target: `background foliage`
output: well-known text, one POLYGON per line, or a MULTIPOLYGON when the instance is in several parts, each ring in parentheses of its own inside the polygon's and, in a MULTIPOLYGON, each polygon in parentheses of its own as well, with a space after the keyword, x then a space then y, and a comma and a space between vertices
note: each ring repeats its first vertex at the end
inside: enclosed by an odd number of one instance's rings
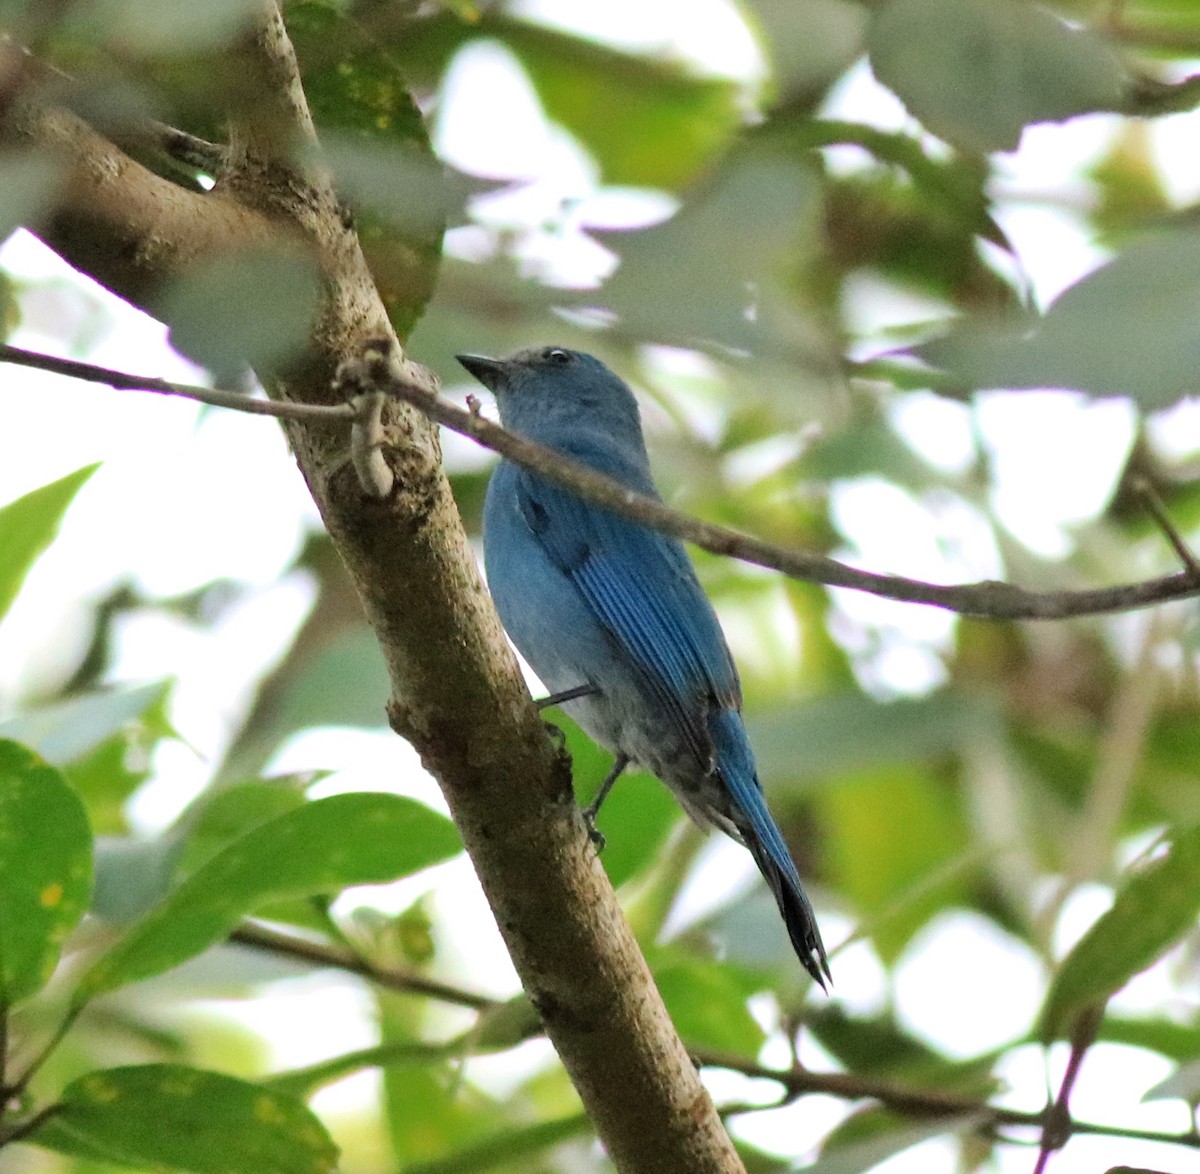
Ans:
MULTIPOLYGON (((882 533, 921 578, 1007 578, 1029 587, 1083 587, 1164 573, 1174 557, 1131 486, 1148 481, 1186 535, 1200 523, 1200 432, 1188 403, 1200 357, 1200 238, 1148 128, 1194 106, 1200 8, 1171 0, 1030 5, 1014 0, 746 0, 735 8, 763 57, 759 77, 726 78, 677 56, 588 39, 504 4, 295 0, 284 7, 329 162, 411 353, 458 386, 454 351, 498 353, 549 340, 595 352, 644 391, 661 488, 681 508, 779 542, 865 561, 882 533), (468 173, 438 159, 439 121, 485 45, 517 65, 593 186, 643 191, 632 226, 544 185, 532 205, 517 198, 536 176, 468 173), (1006 519, 998 459, 1014 445, 993 407, 1046 388, 1070 389, 1073 415, 1041 395, 1021 418, 1060 481, 1099 480, 1105 489, 1055 541, 1033 542, 1006 519), (1099 112, 1104 146, 1069 190, 1006 191, 1005 159, 1029 126, 1099 112), (1007 228, 1027 205, 1049 207, 1111 259, 1044 305, 1007 228), (836 97, 869 68, 912 117, 852 118, 836 97), (1119 445, 1093 449, 1086 398, 1119 397, 1129 406, 1119 445)), ((460 940, 448 909, 409 887, 400 906, 363 887, 418 873, 458 852, 454 828, 424 802, 387 794, 327 794, 320 773, 279 774, 278 750, 312 727, 382 728, 386 678, 339 564, 314 528, 283 572, 311 585, 311 606, 245 701, 229 706, 220 676, 204 686, 226 719, 199 795, 166 825, 136 816, 138 795, 169 780, 180 679, 130 680, 118 668, 124 628, 160 614, 203 635, 265 585, 229 582, 218 565, 199 589, 169 597, 120 581, 88 599, 91 641, 49 654, 50 669, 9 669, 0 747, 0 978, 11 1082, 68 1025, 0 1128, 39 1127, 0 1159, 11 1170, 331 1170, 334 1127, 346 1170, 603 1170, 565 1075, 537 1045, 524 1007, 469 999, 513 994, 460 940), (263 1041, 193 1000, 273 998, 309 966, 220 943, 248 913, 310 933, 377 966, 435 978, 465 993, 466 1009, 364 982, 380 1046, 279 1073, 263 1041), (355 1107, 315 1116, 303 1101, 342 1076, 379 1065, 384 1077, 355 1107)), ((628 779, 604 808, 605 856, 680 1031, 699 1056, 787 1065, 797 1033, 805 1062, 902 1087, 1039 1110, 1043 1045, 1056 1086, 1073 1037, 1108 1074, 1105 1125, 1124 1124, 1159 1072, 1157 1128, 1182 1134, 1200 1097, 1200 1025, 1193 933, 1200 899, 1200 712, 1193 607, 1041 626, 915 615, 700 555, 699 568, 736 644, 764 785, 823 917, 839 998, 814 996, 759 885, 722 883, 734 850, 709 852, 652 779, 628 779), (974 950, 1006 962, 1031 985, 988 983, 974 950), (956 1023, 1002 1023, 985 1047, 956 1023), (935 982, 935 1013, 909 974, 935 982)), ((209 177, 138 143, 134 130, 151 117, 219 142, 225 103, 257 98, 233 51, 257 4, 79 0, 0 7, 11 34, 62 73, 73 106, 179 183, 204 186, 209 177)), ((753 1170, 866 1171, 917 1145, 914 1169, 1029 1169, 1031 1137, 967 1112, 935 1124, 861 1100, 777 1111, 778 1088, 717 1073, 712 1082, 753 1170)), ((192 278, 164 296, 161 316, 179 350, 224 380, 299 345, 317 288, 302 258, 268 254, 192 278)), ((0 611, 6 611, 92 473, 87 467, 17 498, 0 512, 0 611)), ((88 356, 109 310, 71 318, 71 293, 6 276, 6 328, 37 326, 44 345, 88 356)), ((62 178, 58 159, 11 146, 0 157, 0 222, 37 230, 62 178)), ((477 532, 487 468, 473 450, 449 442, 448 467, 467 526, 477 532)), ((1076 1154, 1180 1170, 1196 1154, 1108 1139, 1103 1150, 1072 1140, 1060 1168, 1076 1154)), ((605 757, 567 725, 581 793, 603 776, 605 757)))

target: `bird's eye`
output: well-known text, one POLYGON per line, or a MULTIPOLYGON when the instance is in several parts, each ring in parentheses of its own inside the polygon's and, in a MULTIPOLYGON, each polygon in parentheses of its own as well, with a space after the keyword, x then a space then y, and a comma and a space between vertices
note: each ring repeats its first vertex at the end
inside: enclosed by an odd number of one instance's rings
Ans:
POLYGON ((571 360, 571 356, 569 352, 560 348, 548 348, 543 352, 542 356, 545 361, 558 365, 567 365, 571 360))

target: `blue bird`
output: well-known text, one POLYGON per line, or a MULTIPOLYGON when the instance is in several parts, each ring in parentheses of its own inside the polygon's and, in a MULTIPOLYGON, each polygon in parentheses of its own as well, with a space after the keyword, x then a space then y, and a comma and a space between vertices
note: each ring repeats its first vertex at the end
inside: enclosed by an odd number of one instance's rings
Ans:
MULTIPOLYGON (((595 840, 595 816, 609 789, 630 762, 648 768, 669 786, 687 813, 701 826, 714 825, 747 847, 771 889, 800 960, 822 988, 831 974, 817 924, 793 861, 766 804, 742 719, 740 679, 716 617, 681 543, 619 517, 510 462, 502 461, 490 480, 484 509, 484 549, 488 583, 503 623, 517 648, 564 709, 599 743, 613 752, 616 761, 584 817, 595 840)), ((593 356, 557 347, 525 350, 505 360, 462 354, 457 360, 496 396, 503 426, 598 471, 640 493, 656 498, 636 401, 628 386, 593 356)))

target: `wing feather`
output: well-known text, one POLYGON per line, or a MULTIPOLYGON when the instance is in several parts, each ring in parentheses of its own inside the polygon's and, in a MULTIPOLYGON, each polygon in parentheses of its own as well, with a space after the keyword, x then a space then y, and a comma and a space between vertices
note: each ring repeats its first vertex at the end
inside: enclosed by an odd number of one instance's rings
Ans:
POLYGON ((706 717, 713 707, 741 708, 740 687, 735 668, 715 615, 680 544, 590 504, 540 478, 523 472, 518 481, 518 501, 524 518, 554 564, 573 581, 592 610, 637 671, 665 713, 670 714, 707 770, 712 764, 714 751, 706 717))

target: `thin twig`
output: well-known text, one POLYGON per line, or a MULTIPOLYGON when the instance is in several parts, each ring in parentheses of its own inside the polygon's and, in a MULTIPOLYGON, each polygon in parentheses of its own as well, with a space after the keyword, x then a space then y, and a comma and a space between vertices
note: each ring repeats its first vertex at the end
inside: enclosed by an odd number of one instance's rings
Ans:
MULTIPOLYGON (((706 1049, 692 1049, 693 1056, 700 1065, 720 1067, 751 1077, 776 1081, 795 1096, 811 1093, 820 1093, 846 1100, 871 1099, 909 1117, 930 1119, 977 1116, 992 1127, 1043 1129, 1049 1110, 1025 1111, 992 1106, 982 1101, 936 1090, 912 1088, 850 1073, 818 1073, 799 1068, 784 1070, 767 1068, 743 1057, 706 1049)), ((1066 1126, 1070 1133, 1159 1142, 1200 1150, 1200 1135, 1195 1132, 1167 1133, 1071 1119, 1067 1117, 1066 1126)))
POLYGON ((1150 481, 1143 477, 1137 477, 1132 483, 1133 492, 1142 499, 1144 504, 1176 552, 1187 571, 1200 582, 1200 562, 1172 521, 1161 498, 1156 491, 1150 481))
POLYGON ((420 995, 481 1011, 485 1011, 501 1005, 499 1000, 405 971, 378 966, 349 952, 318 942, 281 932, 253 922, 244 922, 228 936, 231 942, 303 961, 317 966, 333 968, 359 976, 385 989, 420 995))
POLYGON ((146 391, 151 393, 183 397, 213 406, 227 408, 248 413, 316 423, 346 422, 355 418, 356 410, 351 404, 315 405, 254 399, 242 394, 121 372, 77 361, 48 356, 6 344, 0 346, 0 363, 9 363, 108 386, 118 390, 146 391))
POLYGON ((59 1024, 40 1052, 32 1059, 24 1070, 5 1090, 9 1099, 20 1097, 36 1074, 46 1062, 61 1043, 83 1009, 83 1003, 69 1007, 59 1024))
POLYGON ((7 1131, 0 1132, 0 1148, 21 1140, 30 1136, 50 1119, 62 1111, 65 1106, 55 1103, 44 1108, 23 1122, 19 1122, 7 1131))
MULTIPOLYGON (((750 1077, 775 1081, 785 1089, 789 1101, 815 1092, 847 1100, 872 1099, 910 1117, 927 1119, 977 1117, 991 1127, 1043 1129, 1049 1110, 1025 1111, 992 1106, 985 1101, 936 1090, 910 1087, 848 1073, 819 1073, 796 1067, 786 1070, 767 1068, 751 1058, 707 1048, 691 1048, 690 1053, 698 1066, 724 1068, 750 1077)), ((448 984, 381 967, 336 948, 247 922, 232 933, 229 940, 276 954, 355 974, 384 988, 408 992, 483 1011, 501 1007, 501 1002, 448 984)), ((1072 1133, 1151 1141, 1200 1149, 1200 1134, 1193 1132, 1174 1134, 1068 1119, 1065 1127, 1072 1133)), ((752 1111, 749 1105, 725 1111, 752 1111)), ((295 1075, 284 1073, 278 1079, 295 1075)))
MULTIPOLYGON (((781 547, 725 527, 698 520, 633 491, 607 477, 490 422, 476 411, 463 410, 434 395, 428 383, 385 362, 377 380, 382 390, 418 408, 432 420, 630 520, 684 540, 710 552, 768 568, 800 580, 860 591, 893 600, 929 605, 973 617, 1002 620, 1050 620, 1124 612, 1200 595, 1200 575, 1191 571, 1105 588, 1048 592, 1029 591, 997 580, 960 585, 945 585, 860 570, 820 555, 781 547)), ((264 415, 325 423, 355 419, 356 409, 348 404, 325 406, 250 399, 240 395, 124 374, 69 360, 54 359, 9 346, 0 346, 0 362, 11 362, 129 390, 141 390, 188 397, 218 406, 264 415)))

